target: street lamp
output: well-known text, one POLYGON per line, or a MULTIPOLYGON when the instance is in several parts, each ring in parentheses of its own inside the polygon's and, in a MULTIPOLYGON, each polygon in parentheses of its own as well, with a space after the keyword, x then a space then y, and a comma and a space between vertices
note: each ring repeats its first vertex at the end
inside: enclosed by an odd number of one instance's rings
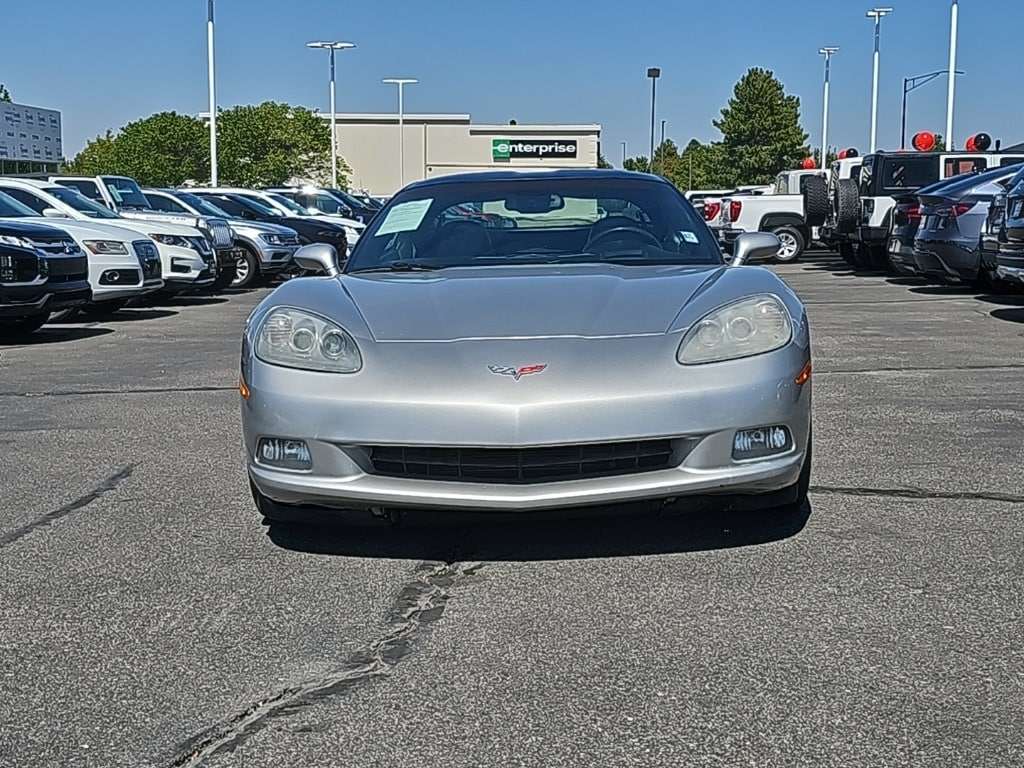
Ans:
POLYGON ((216 187, 218 183, 217 148, 216 106, 215 83, 214 48, 214 0, 208 0, 207 44, 208 50, 208 81, 209 85, 210 137, 211 186, 216 187))
POLYGON ((823 118, 822 141, 820 164, 823 170, 827 168, 828 139, 829 106, 830 84, 830 60, 832 55, 840 50, 838 46, 827 46, 819 49, 819 54, 825 56, 823 107, 823 118))
POLYGON ((873 154, 876 150, 877 122, 878 86, 879 76, 879 54, 880 32, 880 22, 883 17, 892 12, 893 8, 880 8, 876 7, 866 12, 866 17, 874 19, 874 39, 872 103, 870 150, 873 154))
POLYGON ((656 89, 656 81, 660 76, 661 72, 660 68, 651 67, 647 69, 647 77, 651 79, 651 117, 650 140, 649 171, 653 174, 655 133, 655 111, 656 89))
POLYGON ((328 49, 329 53, 330 83, 331 143, 332 188, 338 188, 337 175, 337 157, 338 153, 337 142, 336 117, 335 70, 335 51, 357 47, 353 43, 336 41, 315 41, 307 43, 307 47, 328 49))
POLYGON ((409 84, 415 84, 419 80, 408 78, 390 78, 382 80, 383 83, 398 85, 398 100, 400 161, 400 188, 404 188, 405 184, 405 179, 404 172, 405 168, 404 151, 404 103, 403 99, 404 85, 409 84))
POLYGON ((662 153, 659 165, 661 175, 664 175, 664 158, 665 150, 664 146, 665 142, 665 130, 666 120, 663 118, 660 122, 661 126, 660 133, 660 146, 662 153))
POLYGON ((622 166, 624 167, 627 155, 627 141, 621 141, 622 155, 622 166))
MULTIPOLYGON (((947 107, 946 132, 945 137, 947 149, 953 150, 953 119, 955 76, 950 76, 948 80, 947 107)), ((950 42, 948 72, 956 72, 956 53, 958 14, 958 0, 953 0, 951 8, 951 19, 950 42)))
MULTIPOLYGON (((950 70, 939 70, 925 75, 908 78, 904 78, 901 120, 901 149, 905 149, 906 141, 907 101, 907 94, 944 74, 948 74, 950 70)), ((946 136, 947 148, 951 149, 950 138, 946 136)), ((965 72, 957 70, 955 75, 963 75, 965 72)))

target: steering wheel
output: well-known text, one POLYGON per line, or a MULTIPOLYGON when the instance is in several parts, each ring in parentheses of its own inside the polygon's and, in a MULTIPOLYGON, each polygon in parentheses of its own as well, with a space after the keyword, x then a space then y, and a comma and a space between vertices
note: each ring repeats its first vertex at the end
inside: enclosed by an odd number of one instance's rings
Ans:
POLYGON ((661 248, 662 244, 660 240, 648 231, 640 227, 627 225, 622 225, 607 229, 588 239, 583 250, 588 250, 592 248, 594 244, 615 234, 628 232, 640 236, 648 241, 656 247, 661 248))

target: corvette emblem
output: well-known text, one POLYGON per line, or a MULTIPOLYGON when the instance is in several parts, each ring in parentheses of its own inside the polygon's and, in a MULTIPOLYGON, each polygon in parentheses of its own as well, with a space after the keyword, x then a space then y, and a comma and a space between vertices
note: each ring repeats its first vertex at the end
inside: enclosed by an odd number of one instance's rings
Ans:
POLYGON ((547 367, 547 364, 535 364, 533 365, 516 367, 493 365, 487 365, 490 372, 497 375, 510 376, 516 381, 526 375, 542 373, 547 367))

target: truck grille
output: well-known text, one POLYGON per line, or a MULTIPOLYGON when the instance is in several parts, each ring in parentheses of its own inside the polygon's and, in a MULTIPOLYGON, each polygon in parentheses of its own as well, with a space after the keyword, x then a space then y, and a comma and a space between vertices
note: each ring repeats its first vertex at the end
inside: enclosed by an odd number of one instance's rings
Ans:
POLYGON ((292 234, 280 234, 280 243, 283 245, 290 246, 294 245, 296 246, 300 244, 299 235, 296 233, 292 234))
POLYGON ((209 221, 209 232, 211 240, 215 249, 222 249, 230 247, 233 242, 233 236, 230 227, 226 221, 221 219, 214 219, 209 221))
POLYGON ((401 478, 458 481, 495 482, 517 484, 595 478, 660 470, 671 466, 673 447, 671 440, 639 441, 517 449, 461 448, 442 448, 407 446, 375 446, 366 448, 375 474, 401 478))

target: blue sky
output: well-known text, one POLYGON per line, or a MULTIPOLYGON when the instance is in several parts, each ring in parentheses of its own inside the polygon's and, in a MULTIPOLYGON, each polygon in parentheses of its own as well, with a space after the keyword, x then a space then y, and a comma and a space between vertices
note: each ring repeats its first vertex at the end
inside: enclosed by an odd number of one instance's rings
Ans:
MULTIPOLYGON (((735 82, 751 65, 772 69, 789 92, 801 98, 803 124, 812 144, 820 144, 823 66, 818 47, 837 44, 842 49, 833 57, 830 144, 869 149, 873 22, 863 16, 872 3, 855 0, 700 0, 558 0, 518 0, 514 3, 446 3, 424 0, 217 0, 217 100, 222 107, 273 100, 328 110, 327 53, 306 49, 307 40, 329 38, 353 41, 359 46, 338 56, 338 111, 391 112, 397 110, 395 86, 381 84, 384 77, 416 77, 421 83, 406 87, 406 112, 468 112, 476 122, 601 123, 604 154, 618 165, 624 140, 629 155, 646 154, 649 140, 650 86, 645 69, 659 65, 658 120, 667 119, 666 136, 680 144, 719 137, 711 123, 728 100, 735 82)), ((91 137, 157 111, 172 110, 194 114, 207 108, 205 0, 3 0, 4 45, 0 49, 0 77, 17 101, 63 111, 65 153, 72 157, 91 137)), ((967 0, 961 3, 957 87, 955 133, 959 146, 969 134, 984 130, 1008 144, 1024 141, 1024 101, 1021 96, 1019 57, 1024 5, 1003 0, 967 0)), ((902 79, 948 66, 949 0, 890 0, 895 11, 883 20, 879 109, 879 147, 898 148, 902 79)), ((909 94, 909 131, 945 129, 946 82, 944 76, 909 94)))

